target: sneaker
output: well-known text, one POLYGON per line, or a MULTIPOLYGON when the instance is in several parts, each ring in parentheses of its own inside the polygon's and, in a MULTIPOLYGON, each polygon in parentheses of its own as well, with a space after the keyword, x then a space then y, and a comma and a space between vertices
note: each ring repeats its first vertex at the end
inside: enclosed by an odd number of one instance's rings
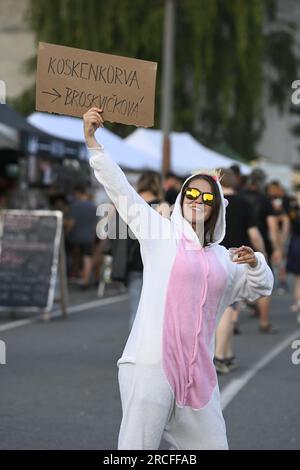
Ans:
POLYGON ((288 292, 286 288, 280 286, 280 287, 277 288, 277 291, 276 291, 279 296, 283 296, 284 295, 288 293, 286 292, 288 292))
POLYGON ((277 288, 277 294, 280 295, 284 295, 288 293, 289 291, 289 290, 288 286, 286 282, 283 282, 279 283, 279 284, 277 288))
POLYGON ((232 357, 225 358, 224 361, 228 368, 230 372, 237 369, 238 366, 237 365, 235 361, 235 356, 230 356, 232 357))
POLYGON ((275 326, 270 323, 266 325, 260 325, 259 327, 259 331, 263 334, 277 334, 279 331, 278 327, 275 326))
POLYGON ((223 375, 228 374, 230 371, 229 367, 226 365, 225 360, 221 359, 219 359, 215 357, 214 359, 214 363, 217 373, 223 375))

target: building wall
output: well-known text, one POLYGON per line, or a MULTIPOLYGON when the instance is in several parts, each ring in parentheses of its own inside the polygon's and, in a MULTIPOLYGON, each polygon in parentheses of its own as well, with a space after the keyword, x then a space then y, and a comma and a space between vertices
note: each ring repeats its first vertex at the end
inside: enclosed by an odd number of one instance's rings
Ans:
MULTIPOLYGON (((299 118, 287 112, 281 116, 275 108, 266 105, 266 127, 260 142, 257 148, 258 153, 266 158, 270 162, 289 164, 300 164, 300 153, 297 147, 300 147, 300 139, 295 137, 291 131, 291 127, 299 122, 299 118)), ((299 57, 300 35, 300 31, 299 27, 300 21, 300 4, 299 0, 279 0, 279 14, 281 18, 295 23, 297 27, 296 38, 296 52, 299 57)), ((291 87, 291 83, 286 83, 286 90, 290 97, 294 91, 291 87)), ((300 68, 297 75, 293 80, 300 79, 300 68)))
POLYGON ((14 98, 24 91, 27 87, 31 85, 35 79, 34 75, 29 78, 24 69, 24 61, 34 55, 36 48, 34 41, 34 34, 28 30, 25 19, 25 16, 29 1, 27 0, 0 0, 0 80, 4 80, 6 87, 6 94, 7 98, 14 98))

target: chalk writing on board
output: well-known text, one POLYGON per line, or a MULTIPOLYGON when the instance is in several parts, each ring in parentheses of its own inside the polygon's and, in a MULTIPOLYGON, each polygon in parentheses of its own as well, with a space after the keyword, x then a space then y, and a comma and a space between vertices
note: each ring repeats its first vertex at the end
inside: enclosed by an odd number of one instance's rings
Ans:
POLYGON ((54 290, 57 271, 59 249, 62 231, 62 213, 58 211, 30 211, 8 210, 2 212, 1 220, 2 228, 2 233, 0 241, 0 308, 19 308, 32 311, 51 307, 54 299, 54 290))

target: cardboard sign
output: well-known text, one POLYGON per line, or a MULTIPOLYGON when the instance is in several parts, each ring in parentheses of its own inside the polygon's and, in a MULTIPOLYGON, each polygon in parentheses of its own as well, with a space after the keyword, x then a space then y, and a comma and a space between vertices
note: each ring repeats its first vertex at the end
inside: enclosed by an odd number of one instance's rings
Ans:
POLYGON ((81 117, 90 107, 97 107, 103 109, 103 119, 112 122, 117 122, 145 127, 154 126, 154 106, 157 63, 130 58, 100 53, 40 42, 38 52, 36 99, 36 110, 81 117))

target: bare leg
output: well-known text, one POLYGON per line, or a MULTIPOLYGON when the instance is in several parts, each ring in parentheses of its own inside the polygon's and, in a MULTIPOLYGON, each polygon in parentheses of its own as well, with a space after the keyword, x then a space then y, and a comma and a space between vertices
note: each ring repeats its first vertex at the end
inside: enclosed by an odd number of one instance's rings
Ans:
POLYGON ((83 261, 82 278, 83 284, 84 286, 88 286, 93 266, 93 261, 91 256, 83 256, 83 261))
POLYGON ((240 310, 240 306, 239 304, 238 308, 234 309, 232 309, 232 320, 235 324, 236 323, 238 322, 241 309, 240 310))
POLYGON ((295 305, 297 305, 297 314, 298 312, 297 319, 298 323, 300 324, 300 275, 296 275, 295 278, 294 291, 295 305))
POLYGON ((286 266, 282 263, 279 269, 278 275, 280 283, 282 284, 286 284, 287 280, 287 275, 285 267, 286 266))
POLYGON ((93 266, 92 270, 94 277, 95 282, 99 283, 100 279, 100 276, 101 268, 104 258, 104 256, 102 252, 102 240, 100 240, 100 241, 94 244, 93 257, 93 266))
POLYGON ((259 311, 260 326, 264 327, 265 326, 269 325, 270 322, 269 317, 271 298, 269 297, 263 297, 257 300, 257 304, 259 311))
POLYGON ((224 312, 222 316, 216 331, 216 343, 215 356, 219 359, 223 359, 228 357, 228 351, 232 352, 231 351, 231 339, 233 331, 232 313, 233 309, 229 306, 224 312))
POLYGON ((233 334, 235 326, 238 322, 239 315, 241 310, 240 303, 237 303, 235 308, 228 307, 231 309, 232 327, 231 333, 228 339, 228 343, 226 352, 225 353, 225 358, 227 359, 232 358, 234 357, 233 348, 233 334))
POLYGON ((300 301, 300 275, 295 275, 294 293, 294 297, 295 301, 296 302, 300 301))

